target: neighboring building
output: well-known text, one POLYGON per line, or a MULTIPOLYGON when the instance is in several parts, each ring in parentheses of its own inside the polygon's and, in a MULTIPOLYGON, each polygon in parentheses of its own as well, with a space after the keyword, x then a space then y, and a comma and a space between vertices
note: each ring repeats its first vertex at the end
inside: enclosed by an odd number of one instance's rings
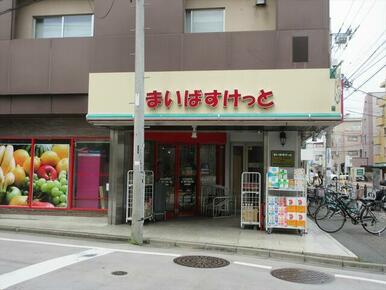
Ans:
MULTIPOLYGON (((381 92, 374 95, 378 98, 376 102, 378 111, 375 119, 376 125, 376 130, 374 136, 374 166, 378 167, 383 168, 383 179, 386 179, 385 171, 386 163, 386 105, 385 107, 386 101, 386 97, 385 92, 381 92)), ((385 82, 381 83, 381 88, 385 89, 385 82)))
POLYGON ((324 173, 325 164, 326 144, 325 136, 320 137, 322 138, 316 138, 307 140, 306 145, 306 150, 312 152, 313 159, 309 161, 308 165, 310 169, 314 169, 314 170, 323 172, 324 173))
POLYGON ((345 170, 345 164, 346 160, 351 159, 351 163, 347 164, 346 163, 346 167, 360 167, 368 164, 368 162, 363 153, 364 149, 362 142, 362 119, 346 119, 340 124, 333 129, 332 136, 332 156, 334 167, 335 172, 343 173, 345 170))
MULTIPOLYGON (((258 170, 264 178, 269 166, 285 163, 291 175, 294 167, 300 167, 300 147, 306 136, 339 123, 342 119, 341 82, 330 75, 329 0, 267 0, 265 5, 256 5, 256 0, 233 1, 227 0, 206 1, 202 0, 149 0, 146 4, 146 122, 145 169, 154 172, 154 207, 168 218, 200 214, 202 209, 202 188, 209 185, 224 185, 234 196, 239 207, 241 172, 258 170)), ((3 0, 0 6, 0 28, 0 144, 11 144, 18 152, 16 161, 27 173, 40 168, 39 176, 67 170, 56 183, 19 185, 29 197, 27 205, 20 201, 19 206, 42 209, 52 202, 60 210, 107 212, 111 224, 125 221, 126 197, 126 175, 132 164, 134 84, 134 1, 76 0, 47 0, 43 1, 3 0), (31 165, 25 152, 37 160, 31 165)), ((5 198, 1 204, 2 210, 9 206, 5 198)), ((147 199, 146 209, 153 205, 153 199, 147 199)))
POLYGON ((377 134, 378 130, 376 123, 376 118, 380 115, 382 110, 377 104, 377 97, 382 97, 384 94, 377 92, 372 92, 365 96, 363 113, 362 118, 362 135, 363 153, 363 157, 367 159, 367 164, 365 164, 370 166, 374 164, 374 152, 375 142, 379 142, 379 138, 375 138, 379 135, 377 134))

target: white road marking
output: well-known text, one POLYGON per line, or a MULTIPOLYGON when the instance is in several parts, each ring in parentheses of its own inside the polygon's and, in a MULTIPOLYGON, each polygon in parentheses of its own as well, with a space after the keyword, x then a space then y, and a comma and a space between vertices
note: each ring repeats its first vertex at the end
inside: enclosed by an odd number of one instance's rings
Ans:
POLYGON ((235 261, 234 263, 233 261, 234 264, 246 266, 258 268, 270 270, 273 268, 270 266, 261 265, 248 263, 240 262, 235 261))
POLYGON ((178 257, 182 255, 170 253, 155 252, 149 251, 144 251, 128 250, 111 248, 97 247, 83 245, 65 244, 63 243, 49 242, 30 240, 14 239, 4 238, 0 238, 0 241, 18 242, 25 243, 37 244, 42 245, 46 245, 64 247, 72 248, 93 249, 108 250, 112 250, 115 252, 134 254, 153 255, 161 256, 178 257))
POLYGON ((347 279, 363 281, 368 282, 376 283, 386 285, 386 281, 371 279, 360 277, 353 276, 347 275, 335 274, 335 277, 338 278, 347 279))
POLYGON ((84 261, 92 259, 101 256, 114 252, 113 250, 103 249, 91 249, 75 254, 60 257, 56 258, 32 265, 7 273, 0 275, 0 289, 5 289, 15 285, 35 278, 46 274, 65 267, 71 265, 84 261))
MULTIPOLYGON (((373 279, 366 278, 362 277, 346 275, 336 274, 333 275, 337 278, 356 280, 367 282, 376 283, 386 285, 386 281, 373 279)), ((234 264, 240 265, 247 266, 251 267, 265 269, 270 270, 274 267, 262 265, 249 263, 239 262, 235 261, 234 264)))
MULTIPOLYGON (((4 238, 0 238, 0 241, 18 242, 45 245, 73 248, 89 249, 85 251, 77 254, 62 257, 29 266, 6 274, 0 275, 0 289, 4 289, 13 285, 23 282, 23 281, 15 283, 10 280, 5 280, 14 275, 19 276, 19 279, 24 279, 24 281, 37 277, 72 264, 97 257, 103 255, 116 252, 133 254, 154 255, 161 256, 178 257, 182 255, 171 253, 167 253, 147 251, 139 251, 110 248, 98 247, 92 247, 84 245, 79 245, 49 242, 30 240, 4 238), (39 267, 39 265, 43 265, 41 274, 39 274, 30 278, 26 278, 28 273, 20 273, 23 271, 30 271, 27 269, 33 269, 29 275, 33 274, 35 267, 39 267), (53 267, 50 263, 61 260, 64 259, 63 261, 57 264, 57 268, 53 267), (96 256, 88 257, 84 257, 84 255, 96 253, 96 256), (7 281, 11 281, 13 284, 8 286, 4 286, 7 281), (72 257, 68 260, 66 260, 66 257, 72 257), (73 258, 77 256, 77 260, 73 258), (73 262, 68 261, 73 259, 73 262), (64 264, 69 262, 69 264, 64 264)), ((386 285, 386 281, 353 276, 347 275, 335 274, 336 279, 337 278, 356 280, 381 284, 386 285)), ((261 265, 257 264, 247 263, 235 261, 234 264, 239 265, 270 270, 274 267, 271 266, 261 265)), ((14 277, 10 279, 15 279, 14 277)))

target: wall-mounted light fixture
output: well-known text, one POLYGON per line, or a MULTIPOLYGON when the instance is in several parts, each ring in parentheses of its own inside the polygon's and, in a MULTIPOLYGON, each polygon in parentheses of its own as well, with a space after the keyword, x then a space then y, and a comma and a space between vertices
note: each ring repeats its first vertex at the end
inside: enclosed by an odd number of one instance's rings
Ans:
POLYGON ((196 139, 197 137, 197 127, 198 126, 194 125, 192 127, 192 133, 191 138, 196 139))
POLYGON ((282 146, 284 146, 286 142, 286 133, 283 131, 281 131, 279 135, 280 139, 280 142, 282 146))

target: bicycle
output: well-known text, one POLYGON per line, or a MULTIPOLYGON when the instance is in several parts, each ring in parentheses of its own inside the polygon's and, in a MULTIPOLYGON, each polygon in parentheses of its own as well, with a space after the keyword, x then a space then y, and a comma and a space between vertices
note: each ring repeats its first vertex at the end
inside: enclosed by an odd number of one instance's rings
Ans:
POLYGON ((330 194, 330 193, 335 186, 333 185, 328 185, 327 188, 322 187, 324 186, 319 186, 314 188, 310 188, 308 189, 307 198, 307 213, 310 217, 315 218, 315 214, 318 207, 324 203, 325 203, 326 198, 328 201, 330 194))
MULTIPOLYGON (((349 218, 353 224, 361 224, 366 231, 372 234, 379 235, 386 230, 386 210, 384 206, 385 198, 383 191, 379 194, 378 194, 374 200, 364 199, 360 199, 360 206, 350 207, 349 205, 352 200, 335 192, 331 191, 331 199, 327 200, 319 206, 315 213, 315 222, 319 228, 328 233, 334 233, 342 229, 348 218, 349 218)), ((354 201, 357 206, 358 204, 354 201)))

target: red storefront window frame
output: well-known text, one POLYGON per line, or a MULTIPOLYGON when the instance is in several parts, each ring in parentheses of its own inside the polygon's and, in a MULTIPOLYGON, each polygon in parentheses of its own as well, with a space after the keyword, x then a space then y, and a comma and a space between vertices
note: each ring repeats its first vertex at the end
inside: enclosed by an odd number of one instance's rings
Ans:
MULTIPOLYGON (((68 196, 68 204, 67 208, 59 208, 61 207, 49 208, 32 206, 33 190, 33 186, 32 182, 30 183, 28 197, 28 206, 18 206, 0 205, 0 208, 9 209, 39 210, 58 211, 80 211, 107 212, 108 209, 80 208, 72 207, 73 195, 73 191, 74 183, 73 185, 74 175, 74 164, 75 143, 78 141, 110 141, 109 137, 105 137, 73 136, 35 136, 33 137, 29 136, 23 137, 5 136, 1 136, 0 140, 6 140, 10 145, 13 140, 16 142, 21 140, 26 142, 30 141, 31 147, 31 153, 30 151, 31 160, 34 160, 34 148, 37 140, 41 140, 48 141, 50 140, 57 141, 63 140, 70 141, 70 159, 68 196)), ((31 162, 30 173, 29 178, 33 181, 33 162, 31 162)))
MULTIPOLYGON (((158 171, 156 159, 158 158, 157 153, 159 144, 171 144, 176 146, 176 159, 179 155, 179 145, 182 144, 196 145, 196 161, 197 167, 196 182, 197 186, 196 191, 196 200, 197 202, 195 211, 195 215, 199 214, 201 210, 200 206, 201 206, 200 194, 198 194, 201 190, 201 182, 200 178, 201 174, 200 169, 201 165, 200 154, 200 146, 208 144, 211 145, 216 145, 216 181, 224 185, 225 181, 225 166, 220 169, 220 158, 222 157, 220 154, 220 146, 225 146, 227 141, 227 137, 226 133, 218 133, 220 132, 212 133, 206 132, 198 133, 196 138, 192 138, 192 132, 173 132, 169 131, 157 132, 152 131, 148 132, 145 132, 145 141, 151 141, 155 142, 154 147, 154 154, 153 167, 154 173, 156 176, 158 171)), ((175 201, 174 205, 176 210, 178 206, 178 193, 175 196, 175 201)), ((176 172, 179 172, 179 162, 176 162, 176 172)), ((175 192, 178 192, 178 183, 176 183, 175 192)), ((225 158, 225 149, 224 151, 224 156, 225 158)))

